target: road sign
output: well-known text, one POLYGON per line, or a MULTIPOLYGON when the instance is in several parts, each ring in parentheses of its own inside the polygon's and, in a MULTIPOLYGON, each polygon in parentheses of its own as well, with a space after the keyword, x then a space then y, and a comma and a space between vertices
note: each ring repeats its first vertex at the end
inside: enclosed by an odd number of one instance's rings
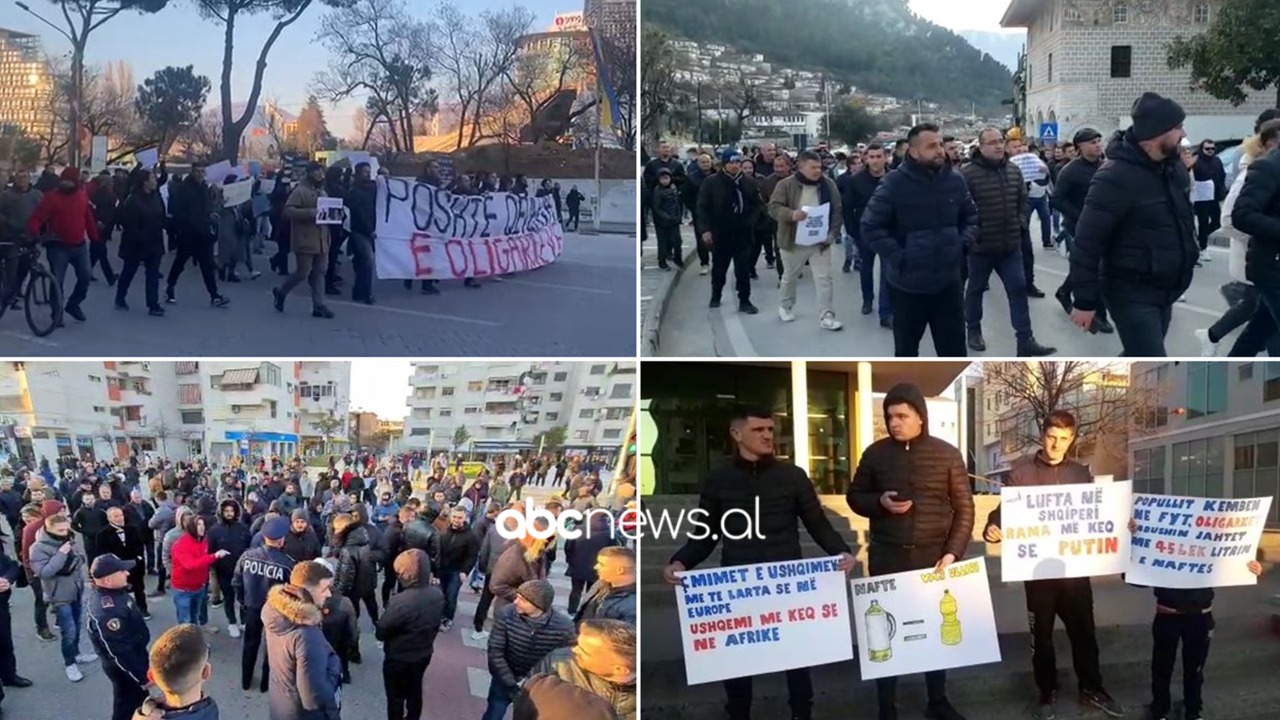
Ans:
POLYGON ((1059 127, 1057 122, 1046 122, 1040 124, 1039 133, 1040 140, 1044 143, 1057 143, 1059 138, 1059 127))

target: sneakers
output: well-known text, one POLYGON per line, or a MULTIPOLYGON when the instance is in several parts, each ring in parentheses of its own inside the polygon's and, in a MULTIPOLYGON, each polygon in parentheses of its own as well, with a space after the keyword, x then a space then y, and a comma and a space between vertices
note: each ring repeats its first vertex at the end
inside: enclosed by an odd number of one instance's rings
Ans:
POLYGON ((780 305, 778 309, 778 314, 781 321, 789 323, 795 321, 795 316, 793 311, 780 305))
POLYGON ((1099 709, 1108 716, 1116 718, 1124 717, 1125 713, 1124 708, 1107 693, 1103 690, 1094 691, 1081 692, 1080 699, 1081 704, 1099 709))
POLYGON ((94 653, 84 653, 78 654, 75 658, 76 664, 86 663, 90 663, 98 661, 99 657, 94 653))
POLYGON ((1196 329, 1193 333, 1194 337, 1199 341, 1201 350, 1201 357, 1215 357, 1217 348, 1215 343, 1209 338, 1209 330, 1206 328, 1196 329))
POLYGON ((220 598, 219 598, 212 601, 210 606, 215 609, 223 607, 224 601, 220 598))
POLYGON ((471 639, 477 641, 481 641, 486 640, 489 636, 489 631, 473 631, 470 635, 471 639))
POLYGON ((1042 695, 1032 715, 1033 720, 1055 720, 1056 716, 1056 693, 1051 693, 1046 695, 1042 695))
POLYGON ((444 619, 441 621, 440 632, 449 632, 452 626, 453 621, 448 619, 444 619))
POLYGON ((68 679, 73 683, 80 682, 84 678, 83 674, 77 664, 73 664, 65 667, 65 672, 68 679))
POLYGON ((704 276, 709 273, 709 267, 706 265, 700 265, 699 275, 704 276))
POLYGON ((834 313, 827 312, 823 316, 819 321, 819 325, 822 329, 832 331, 838 331, 842 329, 843 325, 835 316, 834 313))
POLYGON ((201 628, 207 633, 210 634, 219 634, 219 627, 212 625, 206 625, 201 628))
POLYGON ((50 642, 56 639, 52 632, 49 629, 46 628, 37 630, 37 636, 40 641, 46 642, 50 642))
POLYGON ((154 617, 149 612, 145 612, 142 616, 145 621, 149 621, 154 617))
POLYGON ((241 632, 239 626, 235 624, 231 624, 228 628, 228 633, 229 637, 234 638, 241 638, 241 632))

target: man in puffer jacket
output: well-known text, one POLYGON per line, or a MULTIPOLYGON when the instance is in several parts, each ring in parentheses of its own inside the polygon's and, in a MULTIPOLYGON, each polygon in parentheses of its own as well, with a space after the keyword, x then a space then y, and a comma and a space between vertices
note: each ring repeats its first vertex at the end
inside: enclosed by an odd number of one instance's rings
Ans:
POLYGON ((680 198, 679 189, 675 186, 672 174, 666 167, 658 170, 657 185, 654 189, 650 203, 658 245, 658 265, 660 269, 669 270, 668 259, 678 267, 683 267, 683 256, 681 248, 680 226, 683 216, 683 209, 680 198))
POLYGON ((549 675, 587 691, 609 703, 620 720, 636 720, 636 674, 637 656, 635 627, 617 620, 595 619, 586 621, 580 626, 575 648, 564 648, 552 651, 530 672, 531 677, 549 675))
POLYGON ((344 513, 336 516, 333 522, 336 548, 330 552, 336 557, 335 567, 334 592, 350 599, 355 607, 356 616, 359 617, 361 600, 365 605, 375 625, 378 618, 378 608, 376 600, 376 573, 368 533, 354 515, 344 513))
POLYGON ((61 650, 67 677, 73 683, 84 679, 78 664, 98 660, 94 653, 79 654, 79 641, 83 625, 82 621, 86 560, 75 544, 71 534, 70 523, 65 516, 59 514, 46 517, 43 526, 30 550, 31 569, 41 579, 45 602, 54 608, 61 636, 61 650))
POLYGON ((552 675, 543 674, 531 678, 525 683, 513 704, 513 720, 618 720, 618 716, 611 705, 604 699, 552 675))
POLYGON ((64 309, 68 315, 82 322, 86 319, 79 306, 87 294, 92 275, 90 264, 90 253, 86 238, 93 242, 99 242, 99 233, 90 202, 77 168, 68 167, 63 170, 57 187, 44 195, 27 221, 27 233, 31 238, 41 237, 44 229, 56 240, 45 247, 51 271, 61 285, 69 265, 75 271, 76 281, 74 288, 66 300, 64 309))
POLYGON ((488 642, 488 667, 492 677, 488 697, 488 706, 482 720, 502 720, 518 689, 521 681, 529 675, 532 668, 554 649, 571 646, 577 636, 572 620, 561 612, 553 608, 554 589, 548 580, 532 580, 521 585, 517 591, 515 601, 498 612, 488 642))
MULTIPOLYGON (((875 442, 864 452, 846 496, 850 508, 859 515, 870 518, 869 575, 876 576, 923 569, 941 570, 965 555, 973 528, 975 510, 966 467, 960 451, 945 441, 929 436, 927 404, 918 386, 903 383, 893 387, 885 397, 883 407, 890 436, 875 442)), ((928 717, 938 720, 964 720, 946 699, 946 673, 941 670, 925 673, 929 705, 928 717)), ((881 717, 896 716, 897 677, 876 679, 881 717)))
POLYGON ((470 527, 465 510, 456 506, 449 513, 449 524, 440 535, 440 559, 435 571, 436 576, 445 595, 445 606, 442 630, 446 632, 450 629, 456 609, 457 598, 464 576, 470 572, 477 559, 480 541, 470 527))
POLYGON ((237 590, 233 583, 234 571, 241 556, 249 549, 252 537, 249 527, 242 521, 240 504, 233 499, 225 499, 220 505, 220 519, 208 530, 209 552, 214 553, 220 550, 226 550, 228 554, 217 561, 213 568, 223 596, 223 606, 228 622, 228 634, 233 638, 240 638, 241 628, 236 616, 236 607, 243 604, 243 597, 237 597, 237 590))
POLYGON ((383 677, 388 706, 393 717, 420 718, 422 710, 422 680, 433 654, 433 646, 441 624, 445 598, 439 588, 431 584, 431 567, 426 552, 410 548, 394 560, 394 569, 402 590, 393 597, 376 625, 376 638, 384 644, 383 677))
POLYGON ((292 570, 289 583, 275 586, 269 591, 267 603, 262 612, 270 670, 268 702, 269 720, 341 720, 341 662, 323 635, 323 614, 321 609, 331 594, 333 574, 322 562, 308 561, 299 563, 292 570))
POLYGON ((1280 228, 1280 154, 1276 148, 1280 146, 1280 120, 1271 120, 1262 125, 1259 135, 1265 153, 1248 166, 1246 177, 1232 211, 1232 223, 1235 228, 1249 236, 1246 264, 1246 277, 1257 289, 1261 300, 1254 316, 1269 314, 1280 326, 1280 228))

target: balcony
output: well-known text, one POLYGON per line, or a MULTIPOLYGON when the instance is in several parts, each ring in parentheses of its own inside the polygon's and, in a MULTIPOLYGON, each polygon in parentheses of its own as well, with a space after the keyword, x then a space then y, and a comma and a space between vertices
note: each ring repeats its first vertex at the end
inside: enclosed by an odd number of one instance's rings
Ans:
POLYGON ((441 404, 441 400, 438 398, 426 398, 414 396, 410 396, 407 401, 407 406, 411 408, 428 408, 441 404))
POLYGON ((438 384, 440 381, 448 379, 450 375, 446 373, 434 372, 436 373, 426 373, 416 372, 410 376, 410 385, 415 386, 429 386, 438 384))

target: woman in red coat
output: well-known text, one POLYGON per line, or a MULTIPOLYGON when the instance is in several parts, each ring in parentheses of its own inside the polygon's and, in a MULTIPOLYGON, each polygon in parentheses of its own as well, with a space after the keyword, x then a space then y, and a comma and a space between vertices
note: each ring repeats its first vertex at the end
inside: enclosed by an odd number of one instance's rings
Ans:
POLYGON ((99 239, 98 228, 88 196, 81 182, 79 169, 68 167, 63 170, 57 187, 45 193, 28 220, 27 231, 32 238, 51 236, 56 241, 46 244, 47 256, 51 271, 62 286, 68 265, 74 269, 76 276, 75 287, 65 303, 65 312, 78 321, 86 320, 79 304, 86 298, 91 278, 90 252, 85 238, 96 243, 99 239))
POLYGON ((228 554, 226 550, 221 550, 216 553, 209 553, 204 519, 194 514, 189 514, 184 523, 184 533, 174 544, 172 550, 172 574, 170 581, 178 624, 188 623, 202 625, 201 618, 206 594, 210 568, 216 560, 228 554))

